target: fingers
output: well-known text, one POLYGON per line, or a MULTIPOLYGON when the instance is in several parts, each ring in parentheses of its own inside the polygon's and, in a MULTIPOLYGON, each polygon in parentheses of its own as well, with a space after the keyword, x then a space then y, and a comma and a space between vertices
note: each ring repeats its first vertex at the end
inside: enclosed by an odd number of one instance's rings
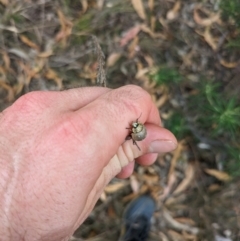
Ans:
POLYGON ((87 105, 74 113, 71 120, 74 126, 75 134, 81 142, 78 146, 82 147, 86 153, 86 159, 91 160, 91 164, 103 168, 116 153, 121 163, 121 167, 125 166, 136 158, 147 153, 156 153, 169 151, 175 148, 177 142, 174 136, 168 131, 160 127, 160 119, 158 110, 153 103, 149 94, 140 88, 135 86, 126 86, 118 89, 109 91, 103 94, 87 105), (137 143, 140 147, 141 151, 134 145, 132 145, 132 141, 125 141, 126 136, 130 133, 127 129, 134 120, 135 122, 138 117, 140 122, 147 123, 148 133, 146 138, 142 141, 137 143), (123 149, 119 151, 121 144, 123 149), (100 163, 99 160, 106 160, 100 163), (96 163, 93 163, 95 158, 96 163))
POLYGON ((177 146, 177 141, 172 133, 166 129, 152 124, 146 124, 148 135, 144 140, 137 142, 138 146, 140 147, 140 151, 136 146, 132 144, 131 139, 130 141, 126 141, 118 151, 116 155, 117 155, 117 159, 122 167, 122 171, 116 176, 120 178, 125 178, 131 176, 130 170, 134 169, 129 167, 132 160, 136 160, 136 162, 140 164, 145 166, 153 164, 157 158, 158 154, 162 154, 174 150, 177 146))
POLYGON ((100 96, 110 91, 111 91, 111 89, 100 87, 81 87, 83 88, 78 88, 57 92, 56 97, 57 99, 54 101, 62 101, 63 103, 62 108, 67 109, 65 110, 70 110, 74 111, 79 109, 98 98, 100 96))
POLYGON ((130 162, 127 166, 123 167, 121 171, 117 176, 119 178, 124 179, 122 178, 127 178, 133 173, 134 169, 135 161, 131 161, 133 162, 130 162))
POLYGON ((39 91, 34 91, 26 94, 21 97, 13 104, 19 106, 25 106, 30 103, 35 109, 37 105, 38 106, 44 106, 44 108, 48 107, 50 108, 54 107, 56 111, 65 111, 63 112, 71 111, 75 111, 83 107, 93 101, 100 96, 112 90, 111 89, 100 87, 81 87, 83 88, 78 88, 61 91, 45 91, 47 92, 39 91))

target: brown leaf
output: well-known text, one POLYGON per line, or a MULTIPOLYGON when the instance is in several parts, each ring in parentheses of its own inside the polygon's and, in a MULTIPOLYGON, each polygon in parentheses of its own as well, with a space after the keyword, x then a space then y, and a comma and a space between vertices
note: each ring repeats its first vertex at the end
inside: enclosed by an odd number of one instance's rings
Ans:
POLYGON ((214 51, 217 50, 218 46, 217 44, 218 42, 212 35, 210 31, 210 28, 208 27, 206 27, 204 33, 200 33, 199 31, 195 31, 200 35, 203 36, 205 40, 214 51))
POLYGON ((169 95, 167 94, 163 94, 159 99, 155 101, 155 105, 159 108, 161 108, 166 102, 169 98, 169 95))
POLYGON ((97 0, 97 7, 100 11, 103 7, 104 3, 105 0, 97 0))
POLYGON ((7 101, 12 102, 14 99, 14 92, 12 87, 6 83, 5 84, 4 80, 0 80, 0 87, 4 89, 8 92, 7 99, 7 101))
POLYGON ((146 24, 142 24, 141 26, 141 30, 146 33, 148 34, 153 38, 159 38, 166 39, 166 36, 164 34, 160 33, 153 32, 146 24))
POLYGON ((45 77, 48 79, 54 80, 55 81, 57 85, 59 90, 62 88, 62 79, 58 77, 57 73, 53 70, 51 69, 47 69, 46 74, 45 72, 45 77))
POLYGON ((201 10, 199 6, 198 6, 194 9, 193 16, 193 17, 196 23, 203 26, 211 26, 214 22, 218 22, 220 19, 220 15, 219 13, 213 14, 211 14, 208 18, 204 18, 200 17, 199 12, 199 10, 201 10))
POLYGON ((6 6, 10 3, 9 2, 8 0, 0 0, 0 4, 1 3, 5 6, 6 6))
POLYGON ((115 52, 111 53, 108 57, 106 62, 107 62, 106 66, 109 67, 110 67, 114 66, 117 61, 119 60, 122 55, 122 54, 118 52, 115 52))
POLYGON ((10 69, 10 60, 9 55, 5 52, 4 51, 2 52, 4 64, 5 69, 8 70, 10 69))
POLYGON ((71 35, 72 31, 72 27, 73 25, 71 21, 66 18, 63 14, 61 10, 58 9, 57 11, 59 20, 60 22, 61 28, 59 32, 57 33, 56 38, 55 36, 56 41, 62 41, 63 44, 66 45, 66 41, 68 36, 71 35))
POLYGON ((148 0, 148 6, 151 12, 153 11, 154 7, 154 0, 148 0))
POLYGON ((123 182, 115 182, 117 183, 107 185, 104 190, 106 193, 113 193, 118 191, 123 188, 127 185, 128 185, 128 182, 121 181, 123 182))
POLYGON ((122 47, 124 46, 138 34, 141 29, 141 26, 139 25, 137 25, 131 28, 125 33, 123 37, 120 41, 120 46, 122 47))
POLYGON ((21 35, 19 36, 21 41, 28 46, 38 51, 40 50, 39 46, 37 45, 33 42, 27 37, 25 35, 21 35))
POLYGON ((171 240, 180 241, 185 241, 185 238, 179 233, 175 231, 170 229, 170 230, 167 231, 168 235, 171 237, 171 240))
POLYGON ((172 9, 167 12, 167 16, 166 16, 168 20, 174 20, 179 15, 179 11, 181 7, 181 2, 179 1, 177 1, 174 5, 172 9))
POLYGON ((134 193, 138 193, 140 188, 140 184, 136 177, 137 176, 132 175, 131 177, 130 175, 130 185, 133 192, 134 193))
POLYGON ((226 182, 230 181, 232 179, 229 175, 228 173, 214 169, 205 169, 204 171, 208 174, 212 176, 221 181, 226 182))
POLYGON ((51 50, 47 50, 49 51, 42 52, 37 55, 38 57, 42 58, 46 58, 50 57, 53 53, 53 51, 51 50))
POLYGON ((195 221, 189 218, 183 217, 177 217, 179 218, 175 218, 175 220, 181 223, 187 224, 193 226, 197 224, 194 222, 195 221))
POLYGON ((82 9, 82 13, 85 13, 87 11, 88 5, 88 4, 87 0, 80 0, 82 5, 83 11, 82 9))
POLYGON ((133 7, 137 13, 140 18, 144 20, 146 19, 146 16, 144 8, 142 1, 143 0, 131 0, 133 7))
POLYGON ((178 194, 182 192, 188 188, 191 184, 193 180, 194 176, 194 168, 192 164, 189 164, 187 169, 186 170, 185 177, 175 190, 173 193, 174 194, 178 194))
MULTIPOLYGON (((190 225, 183 223, 178 222, 178 221, 171 216, 169 211, 165 208, 163 210, 163 217, 167 223, 169 225, 176 230, 182 231, 186 231, 192 234, 197 234, 199 231, 199 229, 190 225)), ((174 239, 172 240, 176 240, 178 239, 174 239)))
POLYGON ((237 67, 239 63, 237 62, 228 62, 223 59, 220 59, 220 64, 227 68, 236 68, 237 67))
POLYGON ((131 43, 130 45, 129 43, 128 50, 129 54, 128 55, 129 59, 132 59, 135 55, 136 51, 139 49, 138 42, 139 44, 139 40, 138 36, 135 36, 131 43))

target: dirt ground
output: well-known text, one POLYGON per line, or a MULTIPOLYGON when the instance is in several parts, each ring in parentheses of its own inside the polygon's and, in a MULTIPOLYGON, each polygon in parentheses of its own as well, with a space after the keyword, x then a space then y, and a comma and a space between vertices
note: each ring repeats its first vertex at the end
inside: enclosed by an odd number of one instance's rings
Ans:
POLYGON ((226 49, 225 44, 237 34, 232 23, 222 21, 218 0, 192 1, 158 0, 71 0, 43 0, 39 1, 29 0, 0 0, 0 109, 4 109, 25 93, 35 90, 57 90, 96 85, 106 81, 107 87, 114 88, 129 84, 139 85, 150 93, 158 108, 164 125, 168 126, 170 115, 180 109, 188 121, 189 132, 179 135, 179 145, 176 151, 160 157, 152 167, 136 166, 134 174, 127 180, 114 179, 106 188, 92 213, 82 226, 77 230, 72 240, 118 240, 120 232, 123 211, 129 201, 144 193, 151 193, 157 203, 157 209, 153 218, 149 240, 168 241, 197 241, 231 241, 240 240, 240 181, 237 176, 233 177, 225 168, 225 162, 233 162, 223 150, 230 134, 215 138, 209 135, 209 130, 195 122, 195 105, 201 105, 201 99, 186 106, 186 99, 198 92, 202 82, 213 79, 220 84, 220 90, 228 96, 235 96, 239 99, 240 83, 238 77, 240 72, 239 51, 226 49), (159 69, 166 70, 165 79, 171 78, 175 81, 170 86, 165 82, 157 83, 153 76, 157 76, 159 69))

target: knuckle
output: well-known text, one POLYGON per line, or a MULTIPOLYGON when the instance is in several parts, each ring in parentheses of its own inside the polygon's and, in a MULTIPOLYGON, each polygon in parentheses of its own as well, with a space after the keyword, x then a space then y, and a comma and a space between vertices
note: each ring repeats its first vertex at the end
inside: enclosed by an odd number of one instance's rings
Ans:
POLYGON ((144 106, 151 101, 151 98, 148 92, 142 89, 141 87, 133 85, 129 85, 117 89, 108 94, 107 101, 107 106, 117 113, 114 113, 115 116, 118 116, 118 118, 124 119, 125 118, 124 113, 130 112, 134 114, 134 116, 140 116, 138 115, 142 112, 143 106, 144 106), (119 113, 121 113, 121 118, 119 115, 119 113))
POLYGON ((46 107, 46 104, 45 104, 47 100, 46 95, 47 92, 32 91, 34 92, 30 92, 22 96, 18 99, 15 102, 12 107, 16 109, 16 111, 24 113, 28 113, 33 111, 39 108, 42 110, 43 109, 46 107))

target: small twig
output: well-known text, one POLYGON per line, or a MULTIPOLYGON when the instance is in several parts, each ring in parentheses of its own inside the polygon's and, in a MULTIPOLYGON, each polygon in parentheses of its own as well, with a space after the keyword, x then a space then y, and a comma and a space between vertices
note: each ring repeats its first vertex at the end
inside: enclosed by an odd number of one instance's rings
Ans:
POLYGON ((100 45, 99 44, 96 36, 92 35, 94 45, 97 56, 98 67, 97 72, 97 84, 101 85, 102 86, 106 87, 106 75, 104 67, 105 61, 104 62, 105 56, 102 50, 100 45))

